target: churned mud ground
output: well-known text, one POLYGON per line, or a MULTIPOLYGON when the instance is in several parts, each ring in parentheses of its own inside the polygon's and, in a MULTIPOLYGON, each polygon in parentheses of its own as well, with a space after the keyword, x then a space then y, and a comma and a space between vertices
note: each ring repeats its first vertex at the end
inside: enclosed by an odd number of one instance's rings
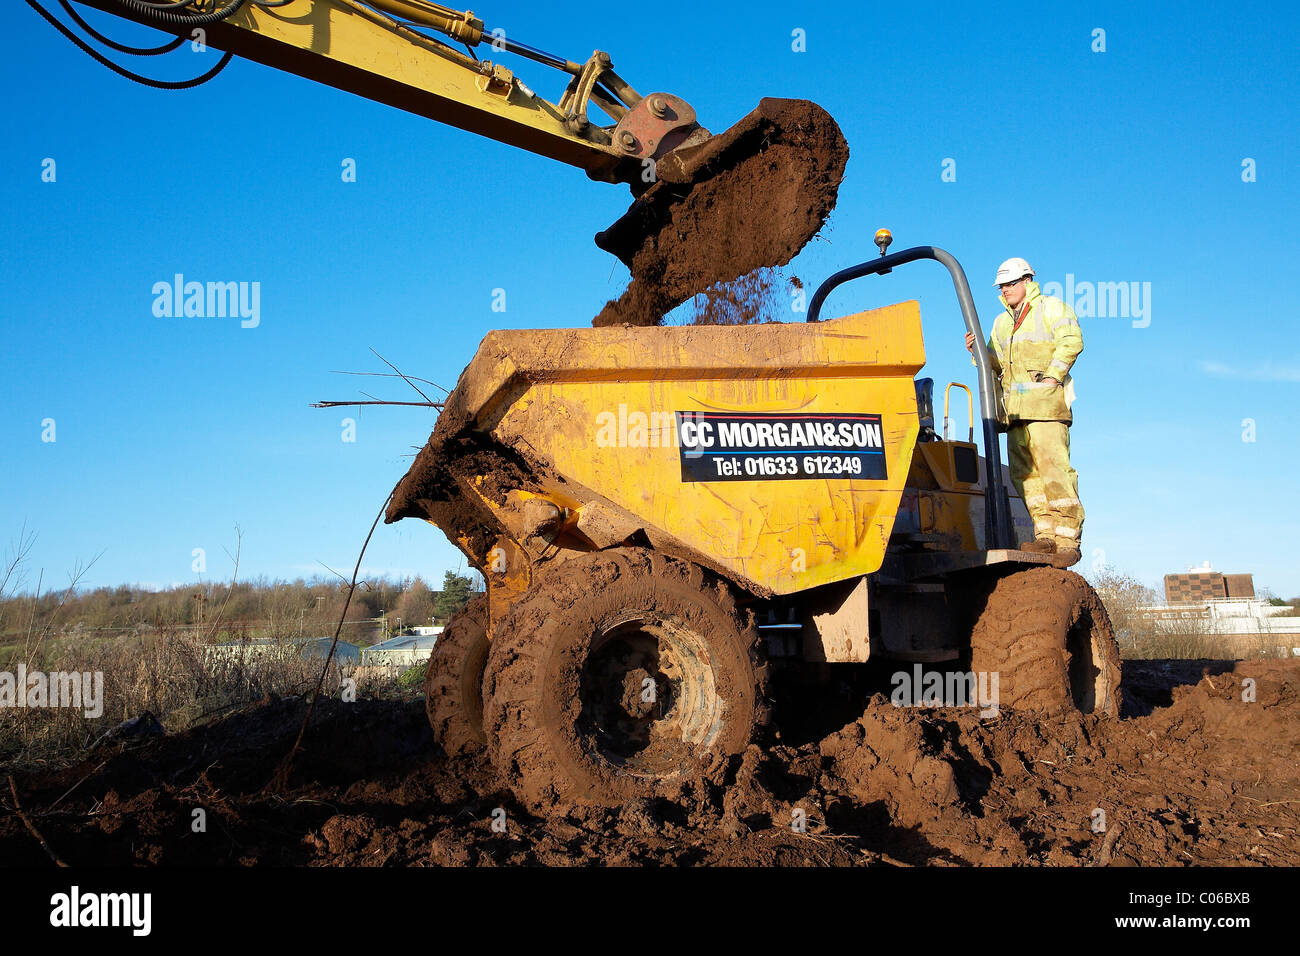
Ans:
MULTIPOLYGON (((1006 710, 991 719, 967 709, 898 709, 881 693, 866 700, 844 687, 776 704, 774 738, 734 759, 726 787, 606 810, 557 808, 542 816, 526 813, 483 759, 446 760, 432 742, 421 701, 320 702, 288 786, 276 793, 264 789, 293 740, 306 707, 300 698, 265 702, 188 733, 113 744, 70 768, 15 775, 21 808, 54 855, 69 864, 506 865, 524 864, 739 865, 1300 865, 1300 661, 1125 661, 1122 719, 1066 717, 1048 723, 1006 710), (195 809, 206 811, 206 832, 192 832, 195 809)), ((0 797, 0 861, 7 865, 51 866, 50 858, 18 815, 6 779, 0 797)))

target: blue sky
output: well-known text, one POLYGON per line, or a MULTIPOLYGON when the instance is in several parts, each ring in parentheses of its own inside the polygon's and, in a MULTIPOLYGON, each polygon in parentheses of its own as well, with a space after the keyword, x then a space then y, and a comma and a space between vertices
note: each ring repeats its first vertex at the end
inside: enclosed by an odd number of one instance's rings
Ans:
MULTIPOLYGON (((192 549, 206 549, 209 578, 229 578, 237 526, 243 531, 240 575, 291 578, 351 568, 371 520, 434 424, 426 408, 310 409, 314 399, 417 398, 402 383, 330 374, 330 370, 385 371, 371 347, 411 374, 451 386, 488 329, 583 326, 626 281, 626 270, 590 242, 630 201, 625 188, 591 183, 581 171, 249 62, 237 61, 213 82, 190 92, 152 91, 115 76, 77 50, 23 5, 14 4, 0 39, 6 133, 0 175, 4 414, 0 419, 0 545, 15 542, 23 525, 38 534, 30 568, 59 584, 76 564, 103 552, 84 584, 194 582, 192 549), (152 286, 180 272, 190 279, 260 283, 260 321, 154 317, 152 286), (343 417, 357 418, 356 442, 341 441, 343 417), (342 182, 341 162, 356 159, 357 182, 342 182), (41 182, 43 159, 56 160, 56 182, 41 182), (491 311, 494 288, 506 289, 506 312, 491 311), (41 441, 44 419, 55 419, 56 442, 41 441)), ((1285 4, 1079 4, 1064 12, 1034 4, 859 5, 693 4, 686 28, 647 28, 636 12, 577 1, 562 22, 550 6, 499 2, 481 16, 518 39, 577 60, 603 48, 634 87, 682 94, 716 132, 768 95, 814 98, 839 120, 853 153, 829 228, 787 270, 809 283, 874 254, 873 230, 891 227, 898 249, 923 242, 947 247, 966 265, 986 327, 999 307, 989 284, 1001 259, 1024 255, 1046 283, 1139 283, 1145 316, 1084 315, 1072 444, 1086 511, 1084 572, 1101 562, 1148 582, 1206 560, 1285 597, 1300 595, 1300 459, 1294 427, 1300 381, 1295 290, 1300 204, 1300 12, 1285 4), (806 52, 792 51, 793 30, 805 30, 806 52), (1105 30, 1105 52, 1093 52, 1096 28, 1105 30)), ((973 383, 951 287, 939 265, 919 264, 836 292, 826 315, 920 298, 932 377, 973 383)), ((465 561, 433 527, 409 520, 377 530, 364 565, 373 574, 441 576, 465 561)), ((175 78, 202 72, 217 54, 178 53, 165 62, 131 59, 131 67, 175 78)), ((558 99, 560 74, 506 56, 532 89, 558 99)), ((157 35, 90 10, 86 17, 128 43, 157 35)))

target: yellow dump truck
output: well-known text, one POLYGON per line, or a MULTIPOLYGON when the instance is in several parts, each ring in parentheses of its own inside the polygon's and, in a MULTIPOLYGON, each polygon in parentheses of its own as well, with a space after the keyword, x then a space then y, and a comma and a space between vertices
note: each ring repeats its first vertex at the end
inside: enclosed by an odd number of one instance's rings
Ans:
MULTIPOLYGON (((985 449, 936 434, 928 380, 914 380, 925 359, 917 304, 907 302, 835 320, 794 325, 491 332, 447 401, 430 442, 395 491, 386 518, 422 517, 440 527, 486 577, 489 593, 447 626, 427 668, 427 701, 436 737, 449 753, 485 747, 525 801, 605 801, 669 791, 691 777, 719 774, 766 718, 769 666, 893 660, 998 676, 998 702, 1011 707, 1117 713, 1119 662, 1105 611, 1083 579, 1015 546, 1017 524, 1030 536, 1026 513, 1003 480, 988 356, 977 349, 985 449)), ((636 201, 597 242, 628 264, 669 245, 674 266, 699 257, 705 284, 763 265, 784 264, 818 231, 832 207, 848 153, 841 132, 826 112, 806 101, 769 99, 719 136, 702 127, 691 104, 671 92, 638 93, 600 49, 580 63, 518 41, 514 33, 427 0, 85 0, 91 6, 175 35, 167 44, 141 50, 108 41, 65 4, 71 25, 29 0, 39 16, 114 72, 154 87, 185 89, 213 79, 234 54, 573 165, 597 181, 628 184, 636 201), (72 25, 118 52, 163 55, 198 37, 225 54, 206 73, 180 82, 142 76, 94 50, 72 25), (717 228, 750 221, 756 169, 788 215, 757 256, 715 241, 717 228), (477 56, 475 46, 545 67, 566 78, 562 95, 549 101, 502 63, 477 56)), ((950 268, 968 331, 984 342, 964 274, 949 254, 927 246, 889 255, 883 242, 880 258, 830 277, 812 298, 810 321, 833 287, 928 258, 950 268)))
MULTIPOLYGON (((944 250, 922 246, 889 255, 882 240, 880 257, 829 278, 812 298, 808 323, 490 332, 451 393, 431 438, 395 491, 386 520, 420 517, 441 528, 485 577, 488 590, 446 629, 427 668, 427 702, 436 738, 450 754, 484 747, 525 803, 607 802, 671 792, 689 778, 718 778, 767 717, 770 667, 894 660, 910 674, 919 664, 994 680, 994 706, 1116 715, 1119 706, 1118 652, 1104 608, 1086 582, 1045 555, 1016 550, 1016 538, 1032 540, 1032 526, 997 453, 981 456, 974 441, 949 440, 935 429, 930 379, 915 379, 925 362, 919 306, 912 300, 822 322, 821 303, 841 283, 927 258, 949 266, 968 330, 985 342, 962 269, 944 250)), ((997 450, 996 393, 983 347, 977 353, 985 447, 997 450)))

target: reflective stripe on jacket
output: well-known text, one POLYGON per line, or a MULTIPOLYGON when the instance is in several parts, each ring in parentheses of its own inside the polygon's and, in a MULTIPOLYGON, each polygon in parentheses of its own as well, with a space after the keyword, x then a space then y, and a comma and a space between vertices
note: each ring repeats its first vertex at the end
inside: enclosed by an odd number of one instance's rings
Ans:
POLYGON ((1067 389, 1071 384, 1070 369, 1083 348, 1081 331, 1075 312, 1059 298, 1041 295, 1039 284, 1031 281, 1026 284, 1026 297, 1021 307, 1025 311, 1019 327, 1015 329, 1013 312, 1000 295, 1005 310, 994 320, 988 345, 993 371, 1000 376, 1005 406, 1009 421, 1055 421, 1072 422, 1072 414, 1066 398, 1067 389), (1038 381, 1042 377, 1056 378, 1059 385, 1038 381))

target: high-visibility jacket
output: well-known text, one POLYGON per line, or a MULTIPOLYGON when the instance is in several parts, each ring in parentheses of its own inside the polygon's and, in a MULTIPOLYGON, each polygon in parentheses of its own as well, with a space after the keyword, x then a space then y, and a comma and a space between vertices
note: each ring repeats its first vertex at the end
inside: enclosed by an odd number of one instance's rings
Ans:
POLYGON ((1042 295, 1038 283, 1026 282, 1026 296, 1021 308, 1024 312, 1017 328, 1013 311, 1000 296, 1005 309, 994 321, 988 344, 993 371, 1000 378, 1007 417, 1011 424, 1021 421, 1072 421, 1073 382, 1069 371, 1083 348, 1081 331, 1075 312, 1059 298, 1042 295), (1055 378, 1061 385, 1038 381, 1047 377, 1055 378))

